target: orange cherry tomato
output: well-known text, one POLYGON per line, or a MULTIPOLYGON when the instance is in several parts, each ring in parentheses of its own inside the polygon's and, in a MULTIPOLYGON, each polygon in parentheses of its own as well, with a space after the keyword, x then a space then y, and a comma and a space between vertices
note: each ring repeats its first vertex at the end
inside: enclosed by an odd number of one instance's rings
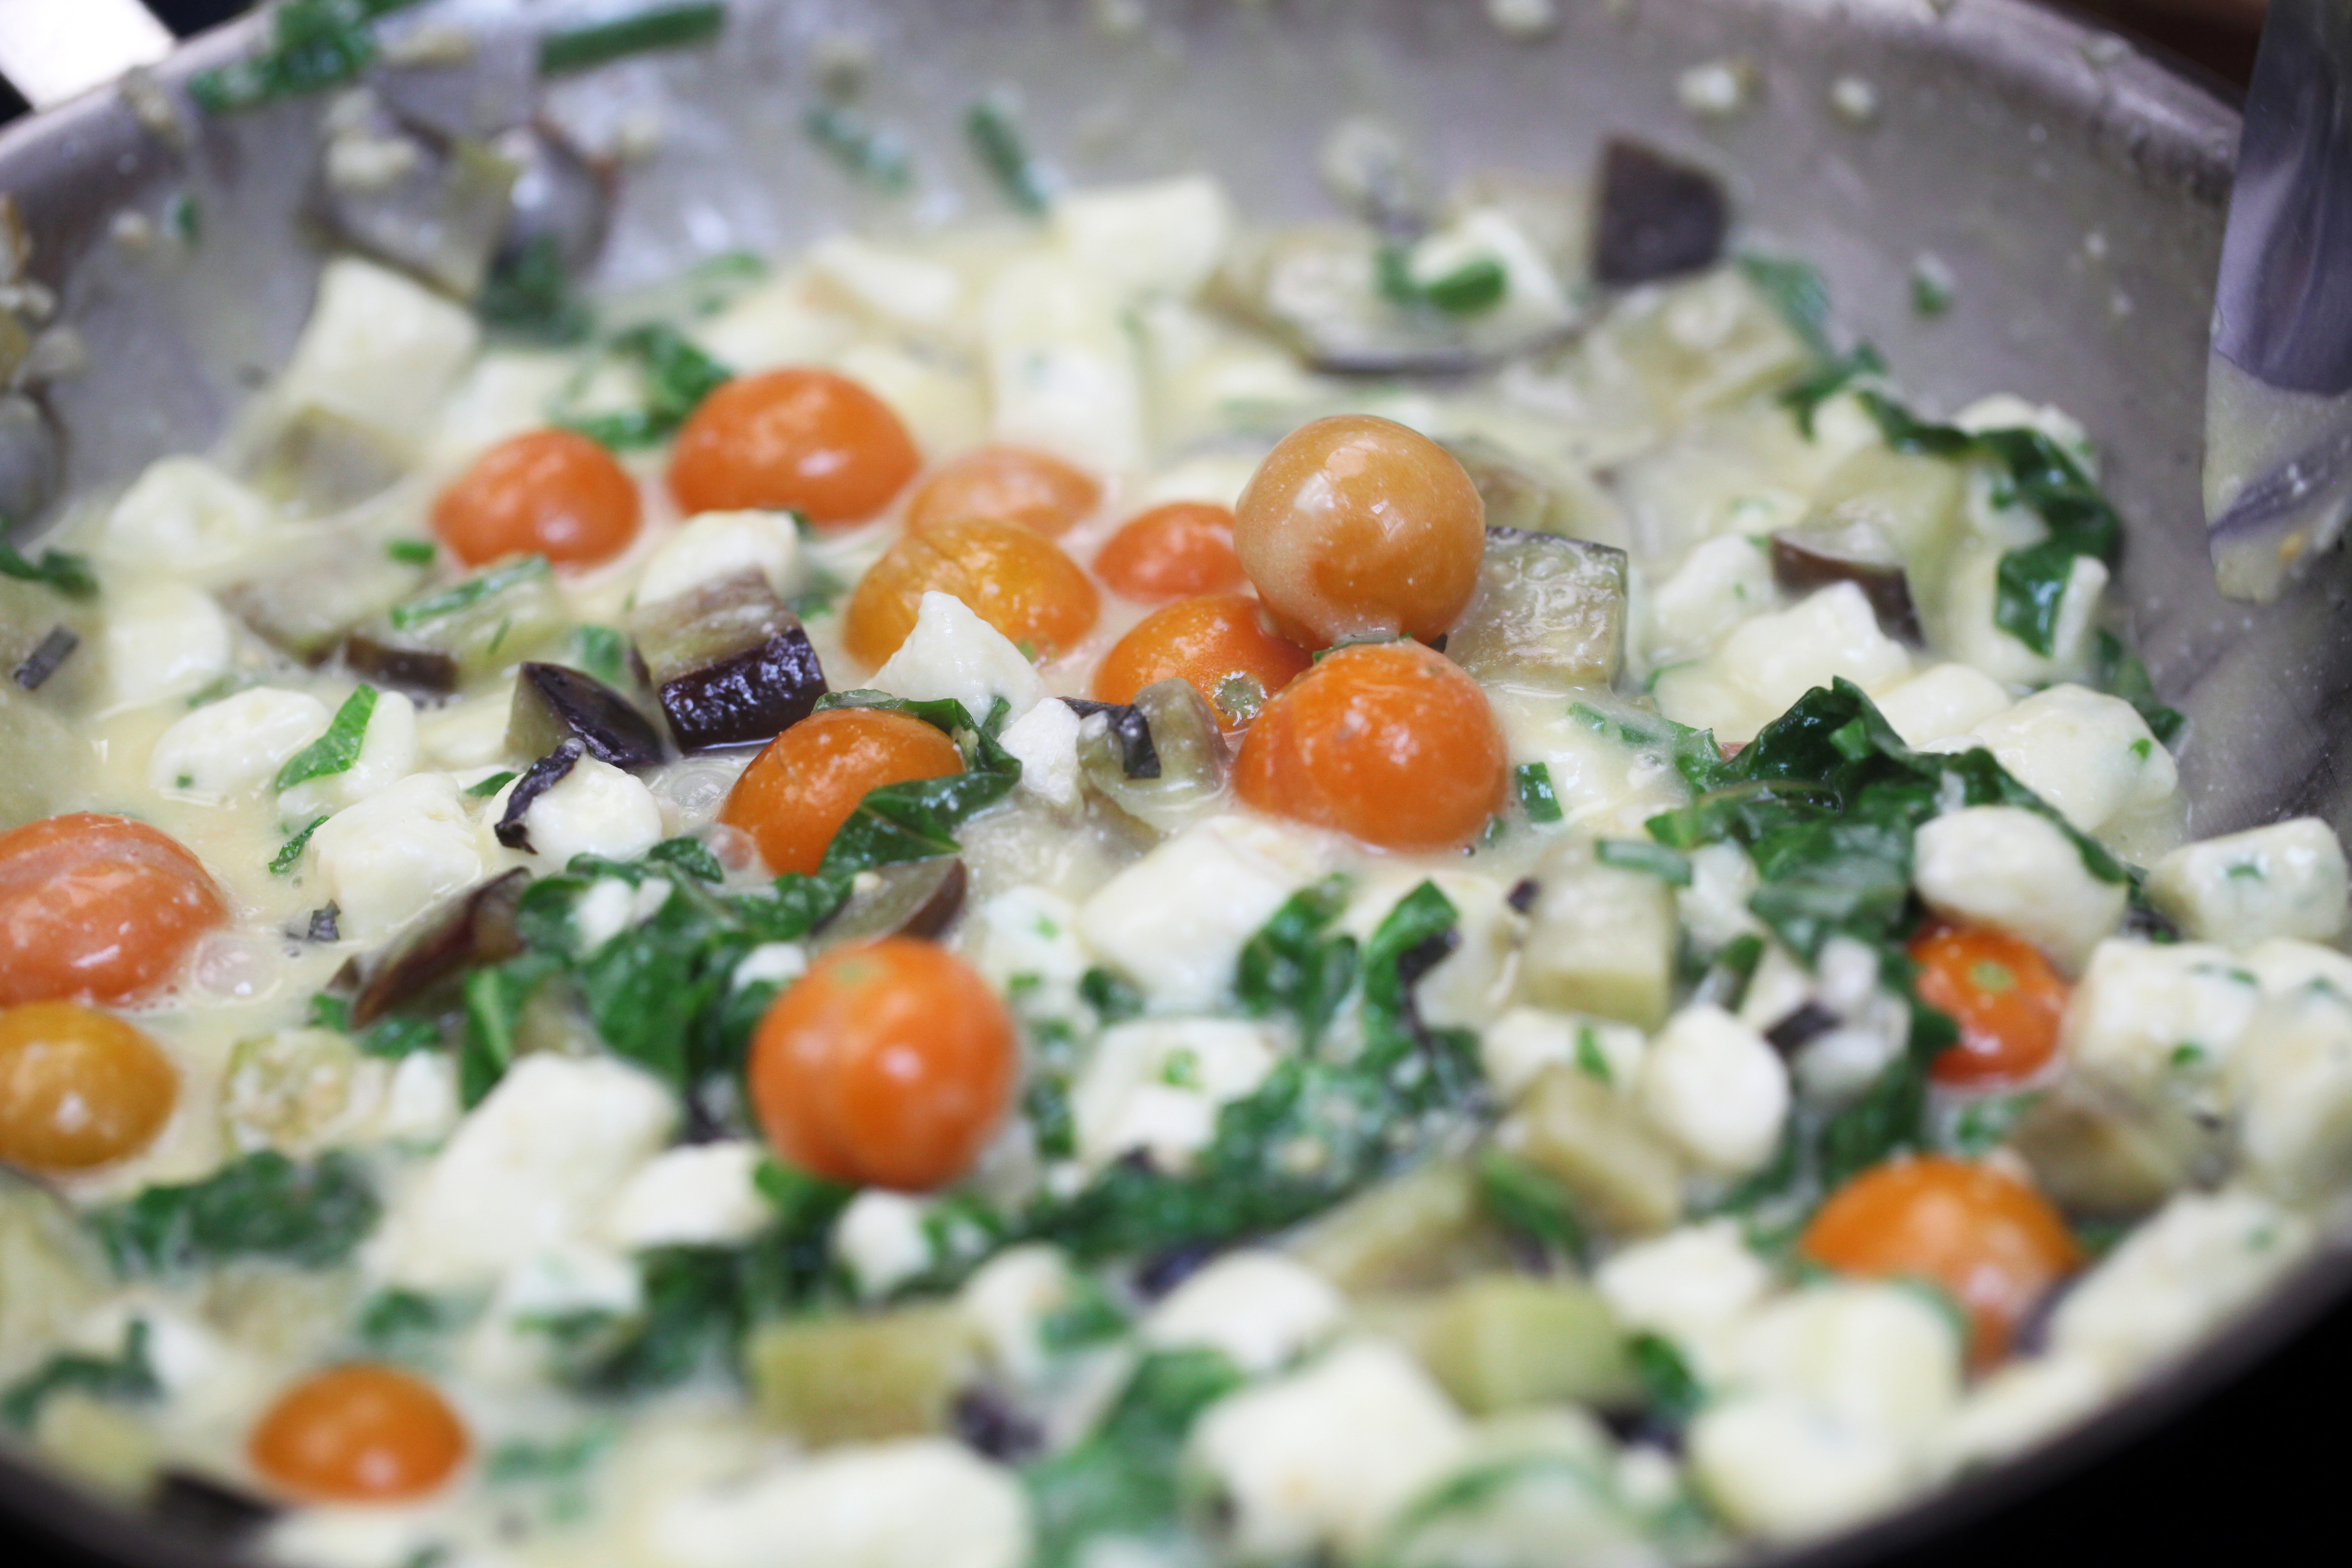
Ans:
POLYGON ((1474 838, 1502 803, 1508 754, 1488 701, 1474 680, 1443 656, 1412 642, 1352 646, 1329 654, 1268 703, 1249 728, 1235 764, 1234 782, 1243 801, 1261 811, 1333 828, 1379 847, 1420 850, 1458 847, 1474 838))
POLYGON ((351 1363, 312 1374, 282 1394, 257 1425, 248 1440, 248 1458, 262 1476, 292 1493, 319 1502, 388 1502, 419 1498, 439 1488, 463 1462, 469 1447, 467 1432, 449 1405, 431 1385, 404 1372, 380 1364, 351 1363))
POLYGON ((48 1000, 0 1009, 0 1162, 43 1173, 82 1171, 112 1163, 148 1147, 172 1114, 178 1090, 178 1076, 163 1052, 142 1032, 117 1017, 72 1002, 48 1000))
POLYGON ((1012 1017, 987 982, 965 962, 931 942, 897 936, 826 953, 773 1003, 754 1034, 748 1079, 757 1119, 772 1146, 791 1163, 832 1180, 910 1191, 932 1190, 956 1179, 970 1167, 1007 1112, 1017 1076, 1017 1048, 1012 1017))
POLYGON ((1126 704, 1144 687, 1167 679, 1184 679, 1215 707, 1228 729, 1245 724, 1269 697, 1282 690, 1312 665, 1309 654, 1269 630, 1260 605, 1249 595, 1235 594, 1183 599, 1153 612, 1112 647, 1095 674, 1092 689, 1096 700, 1126 704))
POLYGON ((1909 953, 1918 967, 1916 987, 1921 1000, 1956 1019, 1960 1040, 1937 1058, 1930 1072, 1937 1081, 1955 1085, 1989 1086, 2016 1082, 2032 1077, 2054 1057, 2069 992, 2066 984, 2038 950, 2019 938, 1991 928, 1936 925, 1925 930, 1909 943, 1909 953))
POLYGON ((1485 547, 1485 509, 1475 487, 1458 461, 1432 440, 1395 422, 1364 414, 1314 420, 1284 438, 1258 468, 1237 504, 1234 539, 1240 561, 1278 624, 1307 646, 1318 648, 1344 640, 1402 635, 1428 642, 1448 631, 1469 604, 1485 547))
POLYGON ((821 527, 854 524, 879 513, 915 474, 920 460, 911 435, 890 407, 861 384, 828 371, 787 368, 729 381, 709 395, 685 422, 673 449, 667 482, 683 510, 795 510, 821 527))
POLYGON ((604 447, 577 433, 549 429, 520 434, 492 447, 437 498, 431 516, 435 531, 459 561, 471 567, 513 554, 539 554, 558 564, 594 564, 620 553, 635 539, 641 522, 642 502, 636 484, 604 447))
POLYGON ((1008 638, 1049 656, 1074 645, 1092 628, 1099 610, 1099 595, 1087 574, 1052 542, 1021 525, 991 518, 940 522, 903 536, 861 577, 845 613, 844 641, 852 657, 877 667, 897 650, 916 624, 924 592, 950 593, 1008 638))
POLYGON ((719 821, 751 835, 772 872, 815 873, 835 835, 868 793, 887 784, 961 773, 963 761, 954 742, 940 730, 908 715, 881 710, 839 709, 811 714, 770 742, 740 775, 719 811, 719 821))
POLYGON ((1131 599, 1150 602, 1203 594, 1228 593, 1245 587, 1247 580, 1234 543, 1234 515, 1223 507, 1201 502, 1172 502, 1148 510, 1129 521, 1101 547, 1093 563, 1095 573, 1114 591, 1131 599))
POLYGON ((941 522, 981 518, 1016 523, 1047 536, 1060 535, 1096 509, 1101 500, 1101 486, 1093 477, 1048 454, 1015 447, 987 447, 964 454, 947 464, 916 491, 906 510, 906 524, 910 531, 941 522))
POLYGON ((2082 1264, 2082 1253, 2062 1217, 2036 1191, 1995 1168, 1934 1156, 1901 1159, 1874 1167, 1849 1180, 1818 1211, 1800 1239, 1801 1255, 1833 1270, 1875 1278, 1914 1278, 1935 1283, 1950 1292, 1970 1317, 1972 1362, 1980 1367, 2001 1360, 2019 1323, 2053 1286, 2082 1264))
POLYGON ((219 890, 194 855, 161 831, 124 817, 75 813, 29 823, 0 836, 0 1006, 72 996, 109 1005, 129 1001, 169 978, 204 932, 226 921, 227 912, 219 890))

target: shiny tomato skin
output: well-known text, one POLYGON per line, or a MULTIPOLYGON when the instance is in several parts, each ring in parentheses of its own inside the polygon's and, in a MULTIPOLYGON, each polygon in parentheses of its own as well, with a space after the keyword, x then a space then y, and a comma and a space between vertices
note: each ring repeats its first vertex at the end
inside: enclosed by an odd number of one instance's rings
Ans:
POLYGON ((1490 705, 1476 683, 1441 655, 1411 641, 1349 646, 1328 655, 1268 703, 1248 728, 1233 776, 1241 799, 1257 810, 1345 833, 1377 848, 1433 850, 1463 847, 1475 837, 1503 802, 1508 754, 1490 705))
POLYGON ((961 773, 963 760, 954 742, 938 728, 908 715, 883 710, 845 708, 813 713, 782 733, 756 756, 735 784, 719 815, 719 821, 751 835, 771 872, 814 873, 834 837, 868 793, 887 784, 961 773))
POLYGON ((1113 592, 1141 603, 1156 603, 1201 595, 1233 593, 1246 587, 1248 580, 1234 543, 1234 516, 1229 509, 1209 503, 1178 501, 1152 508, 1129 520, 1098 550, 1092 565, 1096 574, 1113 592))
POLYGON ((1470 603, 1486 544, 1483 499, 1459 462, 1433 441, 1398 423, 1369 415, 1343 415, 1316 420, 1286 436, 1254 475, 1235 507, 1235 546, 1250 579, 1284 634, 1311 648, 1400 635, 1430 643, 1449 630, 1470 603))
POLYGON ((307 1500, 326 1503, 389 1503, 420 1499, 440 1489, 464 1462, 471 1445, 464 1424, 441 1394, 419 1378, 390 1366, 356 1362, 313 1373, 282 1393, 248 1436, 247 1454, 257 1473, 286 1491, 307 1500))
POLYGON ((846 606, 842 633, 851 657, 877 668, 895 652, 915 626, 925 592, 942 592, 955 597, 1006 637, 1046 658, 1066 651, 1091 631, 1099 613, 1100 597, 1091 579, 1055 542, 1015 522, 977 518, 937 522, 901 536, 860 579, 846 606))
POLYGON ((748 1078, 758 1121, 773 1148, 787 1163, 827 1179, 910 1192, 932 1191, 965 1174, 1009 1111, 1018 1073, 1018 1052, 1012 1017, 987 982, 964 961, 934 943, 903 936, 826 953, 772 1004, 753 1038, 748 1078))
POLYGON ((914 476, 921 461, 913 438, 894 411, 865 386, 828 370, 789 368, 736 378, 709 394, 685 422, 673 448, 667 483, 684 512, 791 509, 823 529, 859 523, 881 512, 914 476))
POLYGON ((1094 477, 1052 455, 1020 447, 991 446, 968 452, 947 463, 916 490, 905 511, 908 530, 975 518, 1012 522, 1049 537, 1058 536, 1092 512, 1100 502, 1103 488, 1094 477))
POLYGON ((1988 927, 1963 927, 1937 924, 1922 931, 1907 946, 1918 968, 1916 984, 1921 1000, 1951 1016, 1959 1026, 1960 1041, 1937 1057, 1930 1072, 1938 1082, 1958 1086, 1990 1088, 2022 1082, 2038 1075, 2056 1056, 2069 988, 2045 957, 2028 942, 1988 927))
POLYGON ((0 1006, 72 996, 108 1005, 133 1001, 169 980, 204 933, 225 923, 228 914, 222 894, 196 858, 172 837, 144 824, 121 816, 79 813, 37 820, 0 836, 0 1006))
POLYGON ((1185 679, 1216 709, 1228 730, 1245 724, 1266 699, 1282 690, 1312 665, 1309 654, 1272 632, 1255 599, 1236 594, 1181 599, 1146 616, 1113 647, 1097 668, 1091 688, 1095 700, 1128 704, 1142 688, 1170 678, 1185 679), (1243 683, 1245 698, 1226 684, 1236 679, 1243 683))
POLYGON ((569 431, 549 429, 525 433, 502 441, 485 453, 436 500, 432 519, 435 531, 458 561, 474 567, 510 555, 540 554, 557 565, 593 565, 619 554, 635 537, 642 521, 642 501, 635 483, 606 448, 587 437, 569 431))
POLYGON ((147 1148, 169 1120, 178 1097, 179 1076, 163 1051, 142 1031, 113 1016, 71 1002, 45 1000, 0 1009, 0 1163, 46 1173, 75 1173, 107 1165, 147 1148))
POLYGON ((1832 1194, 1806 1227, 1800 1241, 1801 1257, 1834 1271, 1874 1278, 1922 1279, 1948 1291, 1970 1318, 1970 1361, 1980 1367, 2003 1359, 2018 1326, 2046 1293, 2082 1265, 2082 1251, 2063 1218, 2037 1191, 1994 1167, 1937 1156, 1905 1157, 1865 1170, 1832 1194))

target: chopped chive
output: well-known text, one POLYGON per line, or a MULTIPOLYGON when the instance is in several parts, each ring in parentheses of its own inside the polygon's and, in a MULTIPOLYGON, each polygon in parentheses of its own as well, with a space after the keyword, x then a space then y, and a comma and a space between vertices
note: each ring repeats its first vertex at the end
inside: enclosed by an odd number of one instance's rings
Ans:
POLYGON ((848 174, 877 190, 892 194, 908 189, 912 182, 912 159, 904 142, 890 132, 866 125, 845 108, 821 104, 809 110, 802 124, 810 140, 848 174))
POLYGON ((45 551, 37 562, 26 558, 13 545, 0 539, 0 574, 46 585, 71 598, 89 598, 97 594, 100 587, 85 556, 52 549, 45 551))
POLYGON ((312 819, 294 833, 269 863, 269 870, 276 875, 289 874, 297 865, 315 831, 329 819, 321 814, 312 819))
POLYGON ((282 792, 306 781, 347 772, 358 759, 379 693, 372 687, 362 683, 337 710, 326 733, 288 760, 276 777, 275 789, 282 792))
POLYGON ((477 574, 445 590, 395 605, 389 614, 394 628, 404 630, 464 611, 491 596, 524 582, 548 574, 551 569, 545 557, 533 555, 477 574))
POLYGON ((1517 797, 1529 820, 1535 823, 1555 823, 1563 820, 1563 810, 1558 799, 1547 763, 1539 762, 1519 765, 1515 771, 1517 797))
POLYGON ((637 53, 688 47, 707 41, 720 33, 725 21, 725 6, 712 2, 652 7, 603 24, 551 33, 541 40, 538 67, 543 75, 559 75, 585 69, 637 53))
POLYGON ((1041 216, 1050 207, 1050 194, 1042 173, 1031 156, 1010 107, 1001 100, 988 99, 971 106, 965 116, 965 134, 975 155, 1013 205, 1024 213, 1041 216))
POLYGON ((1582 1025, 1578 1027, 1575 1041, 1575 1063, 1579 1069, 1603 1084, 1613 1083, 1613 1072, 1608 1060, 1600 1048, 1597 1030, 1590 1025, 1582 1025))
POLYGON ((414 540, 396 540, 387 542, 386 554, 391 560, 406 564, 430 565, 436 558, 436 547, 428 542, 414 540))
POLYGON ((480 798, 491 797, 519 775, 513 771, 499 771, 467 787, 464 792, 468 797, 480 798))
POLYGON ((1694 875, 1688 856, 1668 846, 1635 840, 1601 839, 1595 844, 1595 857, 1601 863, 1656 877, 1674 886, 1690 886, 1694 875))

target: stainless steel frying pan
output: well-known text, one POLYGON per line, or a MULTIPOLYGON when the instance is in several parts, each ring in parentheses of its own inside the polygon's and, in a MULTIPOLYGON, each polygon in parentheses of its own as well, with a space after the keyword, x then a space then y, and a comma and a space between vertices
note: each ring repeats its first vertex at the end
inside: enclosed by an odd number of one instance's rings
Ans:
MULTIPOLYGON (((1559 0, 1557 24, 1536 37, 1506 34, 1474 0, 1147 0, 1139 6, 1066 0, 736 0, 722 47, 629 60, 553 87, 545 107, 592 132, 632 116, 656 144, 624 177, 602 281, 645 282, 725 247, 788 247, 844 221, 904 222, 995 201, 961 144, 961 114, 985 89, 1015 94, 1038 151, 1074 181, 1212 168, 1261 216, 1322 209, 1314 151, 1336 121, 1369 113, 1398 129, 1442 176, 1477 167, 1581 173, 1605 133, 1627 130, 1719 170, 1730 183, 1748 242, 1816 261, 1849 324, 1876 342, 1925 401, 1948 409, 1990 387, 2057 402, 2083 418, 2109 457, 2108 484, 2131 529, 2119 587, 2159 688, 2194 724, 2182 784, 2200 835, 2307 810, 2352 833, 2352 637, 2340 612, 2352 568, 2336 557, 2276 605, 2227 604, 2214 591, 2197 483, 2207 329, 2238 119, 2220 98, 2116 39, 2017 0, 1559 0), (848 40, 874 61, 866 107, 910 132, 922 186, 903 207, 880 211, 809 144, 799 127, 825 63, 848 40), (1680 105, 1676 76, 1712 60, 1753 72, 1744 110, 1702 120, 1680 105), (1957 283, 1949 312, 1929 321, 1910 309, 1911 276, 1930 255, 1957 283)), ((320 258, 298 221, 320 102, 300 100, 226 121, 194 118, 179 90, 192 72, 245 48, 252 22, 200 40, 155 68, 178 120, 159 117, 155 94, 100 91, 0 133, 0 176, 87 363, 46 387, 68 488, 120 484, 157 454, 206 445, 294 340, 320 258), (184 191, 202 205, 204 240, 192 249, 136 243, 184 191)), ((2352 1247, 2339 1245, 2191 1363, 2052 1448, 1803 1556, 1820 1565, 1876 1558, 2044 1485, 2188 1409, 2352 1292, 2352 1247)), ((192 1542, 0 1463, 0 1510, 109 1559, 161 1567, 211 1560, 192 1542)), ((478 20, 492 39, 631 6, 452 0, 443 13, 478 20)), ((513 91, 512 50, 482 49, 468 90, 513 91)))

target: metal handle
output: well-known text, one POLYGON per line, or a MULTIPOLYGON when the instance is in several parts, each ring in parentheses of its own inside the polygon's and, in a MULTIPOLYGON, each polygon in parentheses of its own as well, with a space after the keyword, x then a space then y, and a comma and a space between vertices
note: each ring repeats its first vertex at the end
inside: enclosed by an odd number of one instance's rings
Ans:
POLYGON ((160 61, 174 47, 172 34, 137 0, 0 0, 0 72, 35 110, 45 109, 111 81, 127 69, 160 61))

